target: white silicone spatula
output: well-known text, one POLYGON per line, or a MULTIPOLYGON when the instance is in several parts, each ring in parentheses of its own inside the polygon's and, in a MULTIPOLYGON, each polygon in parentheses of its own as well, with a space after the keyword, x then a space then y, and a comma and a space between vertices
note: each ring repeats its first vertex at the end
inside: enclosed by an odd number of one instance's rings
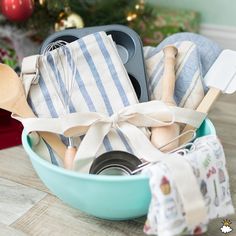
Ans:
MULTIPOLYGON (((26 100, 24 89, 22 83, 20 79, 13 69, 7 65, 0 63, 0 108, 14 113, 18 115, 23 118, 28 118, 35 117, 34 113, 29 106, 26 100)), ((47 142, 63 161, 66 149, 66 148, 57 135, 47 132, 39 132, 40 136, 47 142)))
MULTIPOLYGON (((221 93, 231 94, 236 91, 236 51, 231 50, 223 50, 205 76, 204 81, 209 90, 199 105, 196 110, 197 111, 205 113, 208 113, 211 107, 217 99, 221 93)), ((180 140, 180 144, 184 143, 189 139, 188 135, 184 135, 180 140)), ((183 132, 190 130, 195 130, 193 126, 186 125, 183 132)))

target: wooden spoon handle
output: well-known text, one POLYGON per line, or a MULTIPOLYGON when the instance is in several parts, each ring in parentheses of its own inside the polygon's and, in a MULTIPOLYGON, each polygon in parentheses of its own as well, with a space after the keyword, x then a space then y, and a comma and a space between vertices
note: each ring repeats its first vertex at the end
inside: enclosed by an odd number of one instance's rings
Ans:
POLYGON ((66 147, 62 142, 59 137, 55 134, 47 132, 38 132, 38 133, 44 140, 55 152, 58 155, 61 160, 64 160, 65 155, 66 151, 66 147))
MULTIPOLYGON (((24 89, 21 80, 16 73, 12 68, 5 64, 0 63, 0 91, 1 89, 0 98, 0 108, 4 109, 10 112, 14 113, 23 118, 35 117, 34 113, 28 104, 26 98, 24 89)), ((65 155, 66 148, 58 136, 52 133, 44 132, 39 132, 40 136, 49 144, 59 157, 63 160, 65 155)))
MULTIPOLYGON (((62 142, 59 137, 55 134, 47 132, 38 132, 38 133, 44 140, 55 152, 61 160, 63 160, 65 156, 66 151, 66 147, 62 142)), ((16 113, 23 118, 26 118, 35 117, 35 115, 32 110, 29 106, 26 100, 24 93, 22 91, 22 94, 16 102, 12 104, 10 111, 16 113)))

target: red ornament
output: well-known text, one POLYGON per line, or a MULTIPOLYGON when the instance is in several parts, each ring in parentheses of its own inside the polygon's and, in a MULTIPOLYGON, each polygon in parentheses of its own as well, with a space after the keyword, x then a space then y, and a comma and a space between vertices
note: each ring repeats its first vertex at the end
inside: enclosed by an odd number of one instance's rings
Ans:
POLYGON ((8 20, 13 21, 22 21, 26 20, 30 17, 33 12, 34 6, 34 1, 32 0, 2 0, 0 1, 1 7, 1 11, 2 13, 8 20))
POLYGON ((199 235, 203 233, 201 227, 199 226, 197 226, 194 231, 194 233, 193 231, 194 235, 199 235))

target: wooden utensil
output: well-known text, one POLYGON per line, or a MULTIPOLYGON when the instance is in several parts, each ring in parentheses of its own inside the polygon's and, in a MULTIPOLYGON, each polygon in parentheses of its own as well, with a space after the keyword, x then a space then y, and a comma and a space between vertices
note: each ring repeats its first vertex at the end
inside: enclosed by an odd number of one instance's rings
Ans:
MULTIPOLYGON (((0 108, 16 114, 23 118, 35 117, 34 113, 29 106, 26 99, 24 89, 22 83, 20 79, 13 69, 7 65, 0 63, 0 92, 1 90, 0 97, 0 108)), ((59 137, 54 134, 46 132, 39 132, 40 136, 49 144, 59 157, 63 160, 65 154, 66 148, 65 146, 59 138, 59 137)))
MULTIPOLYGON (((163 50, 164 54, 164 71, 162 83, 163 83, 162 88, 162 96, 161 100, 166 104, 170 106, 176 106, 176 104, 173 97, 174 93, 175 83, 175 72, 176 58, 178 51, 176 47, 172 45, 168 45, 170 46, 166 46, 163 50)), ((159 127, 152 128, 151 142, 158 148, 162 147, 163 146, 167 143, 172 140, 179 135, 179 124, 175 123, 169 126, 159 127)), ((179 141, 179 139, 176 139, 176 140, 163 148, 162 151, 165 152, 172 150, 178 147, 179 141)))
MULTIPOLYGON (((196 110, 197 111, 205 113, 208 113, 210 109, 221 93, 225 93, 230 94, 236 92, 236 51, 229 50, 223 50, 205 76, 204 81, 209 90, 199 105, 196 110)), ((184 143, 189 139, 188 135, 180 137, 180 144, 184 143)), ((189 125, 186 125, 182 132, 190 130, 196 130, 196 128, 189 125)))

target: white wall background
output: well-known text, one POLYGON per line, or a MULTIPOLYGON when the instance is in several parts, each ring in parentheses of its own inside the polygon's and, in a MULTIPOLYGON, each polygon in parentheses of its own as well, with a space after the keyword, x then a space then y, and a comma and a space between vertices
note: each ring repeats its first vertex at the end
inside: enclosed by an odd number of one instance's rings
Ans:
POLYGON ((176 9, 191 9, 197 11, 201 14, 201 33, 206 36, 218 42, 222 47, 226 48, 230 48, 236 50, 236 0, 149 0, 147 1, 155 5, 163 6, 176 9))

